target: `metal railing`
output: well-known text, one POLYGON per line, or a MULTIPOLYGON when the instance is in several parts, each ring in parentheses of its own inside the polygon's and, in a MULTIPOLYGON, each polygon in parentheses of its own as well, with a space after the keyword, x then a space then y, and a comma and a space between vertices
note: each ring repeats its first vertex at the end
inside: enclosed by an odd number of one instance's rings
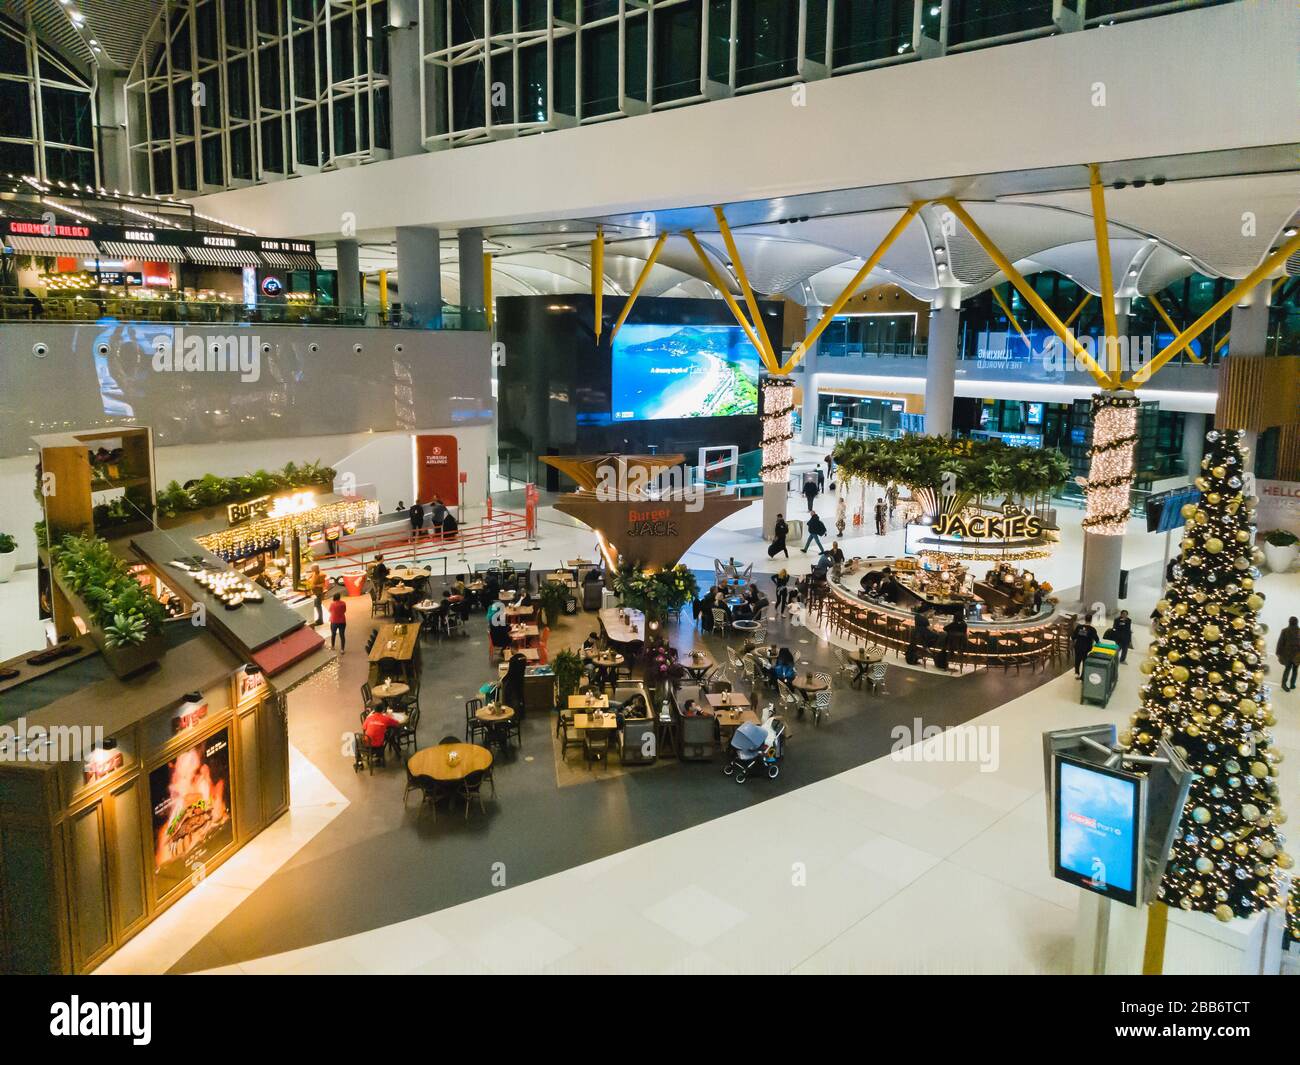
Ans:
POLYGON ((487 331, 485 312, 444 305, 440 314, 420 318, 400 309, 288 303, 251 306, 226 301, 141 299, 98 295, 28 299, 16 296, 0 296, 0 322, 52 322, 91 323, 113 321, 188 324, 270 324, 357 327, 377 327, 453 331, 487 331))

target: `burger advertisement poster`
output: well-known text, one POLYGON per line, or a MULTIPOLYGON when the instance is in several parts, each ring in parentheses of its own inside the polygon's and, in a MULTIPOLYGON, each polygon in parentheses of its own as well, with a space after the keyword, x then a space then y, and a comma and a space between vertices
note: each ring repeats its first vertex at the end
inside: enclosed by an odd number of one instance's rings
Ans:
POLYGON ((154 863, 159 898, 186 881, 196 881, 204 877, 206 864, 233 842, 233 823, 230 802, 230 779, 228 730, 222 730, 183 751, 172 761, 153 770, 149 777, 155 847, 154 863))

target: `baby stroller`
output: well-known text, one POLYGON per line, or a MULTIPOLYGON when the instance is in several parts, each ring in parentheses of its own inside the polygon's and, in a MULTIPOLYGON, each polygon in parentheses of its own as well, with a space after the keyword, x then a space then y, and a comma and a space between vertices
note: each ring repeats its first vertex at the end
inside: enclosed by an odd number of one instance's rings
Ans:
POLYGON ((732 776, 738 784, 743 784, 749 772, 765 771, 769 779, 775 779, 779 774, 783 754, 784 722, 778 718, 769 718, 762 724, 743 723, 736 730, 730 742, 731 754, 723 769, 725 775, 732 776))

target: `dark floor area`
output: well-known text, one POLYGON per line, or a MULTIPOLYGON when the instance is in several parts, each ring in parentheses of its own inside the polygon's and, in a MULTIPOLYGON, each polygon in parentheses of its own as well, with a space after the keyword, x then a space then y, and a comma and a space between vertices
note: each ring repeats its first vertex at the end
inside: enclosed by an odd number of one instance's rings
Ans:
MULTIPOLYGON (((439 810, 436 821, 413 794, 403 810, 404 771, 394 760, 373 775, 355 774, 342 738, 357 729, 369 618, 363 600, 350 600, 352 647, 342 661, 337 686, 314 683, 290 695, 290 738, 352 804, 179 961, 173 972, 191 972, 294 949, 413 918, 494 892, 492 865, 505 861, 511 886, 547 876, 741 809, 888 754, 893 726, 920 718, 928 725, 958 725, 1049 680, 1048 673, 983 672, 962 677, 929 674, 896 666, 891 656, 885 695, 871 695, 837 678, 831 720, 815 729, 810 718, 791 721, 781 777, 738 786, 721 773, 722 755, 710 762, 664 763, 606 775, 595 767, 591 783, 558 788, 552 747, 553 717, 531 714, 524 724, 522 751, 496 759, 497 800, 487 799, 485 813, 439 810)), ((464 703, 494 673, 488 664, 484 617, 477 613, 469 623, 469 636, 425 641, 419 746, 433 746, 444 734, 464 734, 464 703)), ((768 625, 771 640, 797 648, 829 673, 833 670, 832 652, 811 633, 779 622, 768 625)), ((688 610, 671 639, 683 651, 700 642, 724 658, 723 641, 693 631, 688 610)), ((581 614, 562 634, 580 641, 595 619, 581 614)))

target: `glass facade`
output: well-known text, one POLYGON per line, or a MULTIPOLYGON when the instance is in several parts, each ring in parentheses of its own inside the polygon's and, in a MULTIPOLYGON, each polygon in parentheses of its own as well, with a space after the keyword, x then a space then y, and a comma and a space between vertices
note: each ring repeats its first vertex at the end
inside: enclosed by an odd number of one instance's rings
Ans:
POLYGON ((91 80, 70 63, 36 40, 29 29, 0 15, 0 172, 83 185, 99 185, 99 172, 96 147, 94 98, 91 80))
POLYGON ((157 195, 180 195, 246 184, 355 161, 384 158, 391 147, 386 0, 332 0, 327 4, 306 0, 185 0, 165 6, 128 79, 128 125, 134 188, 157 195))

